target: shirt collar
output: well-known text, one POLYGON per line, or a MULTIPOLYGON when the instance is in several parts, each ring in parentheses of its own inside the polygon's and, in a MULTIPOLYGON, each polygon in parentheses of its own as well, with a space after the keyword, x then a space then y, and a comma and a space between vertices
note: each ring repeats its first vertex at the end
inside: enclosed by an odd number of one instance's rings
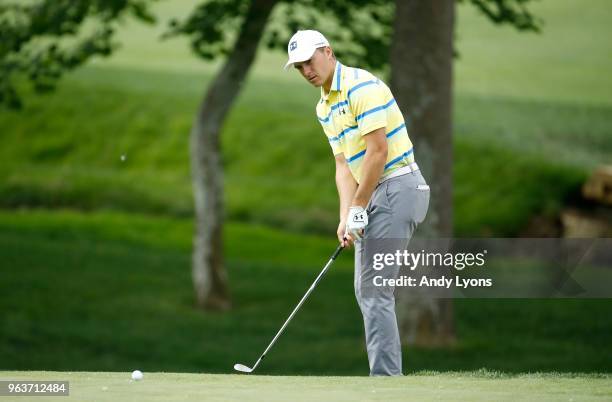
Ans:
POLYGON ((330 89, 330 93, 325 93, 323 86, 321 86, 321 97, 324 101, 328 99, 329 95, 332 91, 339 91, 341 90, 343 66, 339 61, 336 61, 335 71, 330 89))

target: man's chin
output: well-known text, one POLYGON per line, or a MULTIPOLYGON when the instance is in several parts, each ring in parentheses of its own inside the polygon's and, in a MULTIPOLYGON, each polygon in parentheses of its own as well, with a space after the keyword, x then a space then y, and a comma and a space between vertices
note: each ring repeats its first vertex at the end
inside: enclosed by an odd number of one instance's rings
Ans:
POLYGON ((316 87, 320 87, 322 84, 319 79, 309 80, 307 78, 307 82, 311 84, 312 86, 316 87))

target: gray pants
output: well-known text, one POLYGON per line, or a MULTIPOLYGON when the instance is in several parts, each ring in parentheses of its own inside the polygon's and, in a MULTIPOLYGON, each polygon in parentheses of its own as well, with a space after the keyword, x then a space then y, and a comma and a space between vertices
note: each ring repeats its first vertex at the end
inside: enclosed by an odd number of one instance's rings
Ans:
POLYGON ((354 283, 356 298, 363 316, 368 357, 371 375, 402 375, 402 358, 400 340, 395 310, 395 300, 393 289, 377 289, 372 293, 372 280, 375 275, 380 275, 386 278, 397 278, 399 267, 390 267, 377 271, 373 269, 371 259, 366 257, 365 249, 375 242, 389 245, 401 243, 406 247, 418 224, 424 220, 428 208, 430 193, 428 189, 421 187, 426 184, 420 170, 387 180, 376 188, 367 207, 369 220, 363 241, 357 241, 355 245, 355 270, 354 283), (389 239, 389 242, 381 241, 379 239, 389 239))

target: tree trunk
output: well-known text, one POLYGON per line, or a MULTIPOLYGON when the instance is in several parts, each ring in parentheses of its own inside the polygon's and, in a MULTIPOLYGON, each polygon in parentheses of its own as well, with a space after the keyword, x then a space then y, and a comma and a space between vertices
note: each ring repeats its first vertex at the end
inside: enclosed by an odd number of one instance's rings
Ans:
MULTIPOLYGON (((433 237, 452 237, 453 229, 452 184, 452 159, 453 153, 452 130, 452 73, 455 0, 396 0, 394 31, 391 49, 391 86, 397 101, 406 119, 409 134, 414 144, 417 160, 431 188, 431 202, 427 219, 419 230, 422 234, 433 237)), ((439 345, 453 342, 455 337, 452 299, 435 300, 422 296, 411 300, 407 299, 398 300, 398 314, 404 342, 425 345, 439 345)))
POLYGON ((192 271, 197 306, 204 309, 225 310, 231 307, 226 270, 224 266, 222 241, 223 229, 223 175, 220 148, 220 131, 226 116, 237 95, 254 60, 258 44, 269 16, 277 0, 253 0, 245 17, 237 40, 233 50, 222 69, 212 82, 196 116, 190 136, 191 169, 194 195, 196 224, 194 237, 192 271))

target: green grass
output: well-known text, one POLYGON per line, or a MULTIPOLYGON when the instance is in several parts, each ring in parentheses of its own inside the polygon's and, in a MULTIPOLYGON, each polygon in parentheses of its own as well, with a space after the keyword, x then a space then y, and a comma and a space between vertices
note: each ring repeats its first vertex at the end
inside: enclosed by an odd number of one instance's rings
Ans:
POLYGON ((612 6, 607 0, 591 0, 584 2, 577 0, 549 0, 532 2, 527 6, 538 17, 544 20, 542 34, 522 34, 511 28, 495 26, 479 15, 475 8, 467 5, 459 8, 457 27, 457 46, 460 56, 457 66, 456 86, 459 92, 487 96, 500 96, 523 100, 528 99, 555 103, 559 102, 577 105, 612 105, 612 78, 608 72, 612 63, 612 43, 608 40, 612 15, 612 6))
POLYGON ((141 382, 130 381, 129 373, 85 372, 40 372, 0 372, 0 378, 27 380, 70 380, 70 400, 120 401, 137 400, 164 401, 232 401, 236 400, 297 401, 327 400, 342 401, 378 401, 401 400, 428 401, 448 400, 459 401, 506 401, 527 400, 550 401, 605 401, 612 397, 612 382, 608 376, 569 376, 530 374, 508 377, 491 377, 487 372, 423 373, 416 376, 393 378, 323 377, 273 377, 253 375, 218 375, 162 373, 147 373, 141 382))
MULTIPOLYGON (((13 113, 0 113, 0 123, 12 129, 5 133, 5 145, 0 151, 0 203, 5 207, 25 206, 70 207, 88 210, 103 209, 172 214, 178 216, 191 216, 192 202, 188 155, 188 133, 198 94, 190 84, 198 75, 135 71, 89 69, 77 73, 51 97, 31 100, 26 115, 13 113), (92 119, 86 111, 92 104, 100 118, 92 119)), ((557 105, 501 99, 493 101, 474 96, 458 97, 455 177, 456 225, 458 235, 491 233, 499 235, 514 234, 535 214, 557 212, 565 199, 575 192, 588 169, 612 155, 608 138, 610 109, 603 107, 557 105), (474 204, 487 205, 498 200, 500 194, 512 194, 505 202, 516 204, 512 210, 490 210, 495 216, 478 218, 474 204), (527 191, 534 188, 551 188, 555 191, 527 191)), ((337 198, 333 180, 333 161, 316 121, 312 118, 308 93, 302 87, 295 87, 295 95, 290 102, 273 94, 276 90, 273 81, 252 80, 229 117, 223 137, 227 211, 229 219, 261 223, 290 229, 329 232, 335 228, 337 198)))
POLYGON ((520 232, 535 212, 553 221, 557 219, 559 212, 574 194, 579 194, 581 186, 587 176, 583 170, 558 163, 545 161, 535 156, 517 156, 502 148, 491 146, 487 147, 469 142, 459 142, 455 148, 456 155, 472 155, 471 163, 457 163, 454 169, 455 186, 453 195, 455 208, 455 231, 458 235, 513 236, 520 232))
MULTIPOLYGON (((234 306, 229 313, 204 313, 194 309, 190 269, 191 224, 190 220, 109 213, 84 214, 67 211, 0 212, 0 253, 3 257, 0 306, 4 322, 0 335, 0 370, 127 371, 137 368, 146 371, 229 373, 235 362, 249 364, 257 358, 326 261, 336 244, 328 238, 298 235, 251 225, 229 224, 225 234, 225 252, 234 306)), ((458 339, 456 346, 441 349, 405 348, 404 367, 405 374, 426 370, 455 371, 486 369, 510 373, 535 372, 610 372, 612 359, 609 341, 612 325, 609 319, 611 300, 457 300, 455 304, 458 339)), ((354 300, 351 255, 344 253, 304 306, 261 366, 262 374, 295 375, 364 375, 368 373, 361 316, 354 300)))

